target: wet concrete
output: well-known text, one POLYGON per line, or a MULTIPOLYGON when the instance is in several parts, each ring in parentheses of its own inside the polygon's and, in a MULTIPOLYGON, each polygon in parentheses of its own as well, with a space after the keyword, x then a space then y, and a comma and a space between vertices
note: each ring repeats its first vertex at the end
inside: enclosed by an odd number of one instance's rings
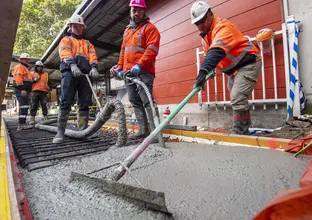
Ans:
MULTIPOLYGON (((298 182, 306 167, 308 158, 297 159, 288 154, 279 151, 233 146, 180 143, 167 143, 168 149, 162 149, 155 145, 151 146, 133 166, 133 173, 146 188, 165 192, 169 211, 173 212, 175 219, 250 219, 258 212, 281 190, 298 187, 298 182)), ((124 159, 134 147, 125 147, 127 148, 112 149, 101 154, 65 161, 55 166, 31 172, 24 171, 23 179, 25 188, 35 219, 152 219, 169 219, 166 215, 141 208, 130 202, 102 192, 98 189, 77 181, 69 183, 70 172, 75 171, 83 174, 124 159)), ((91 176, 95 177, 105 177, 111 173, 113 169, 99 172, 91 176)), ((137 185, 130 177, 126 176, 121 181, 137 185)))

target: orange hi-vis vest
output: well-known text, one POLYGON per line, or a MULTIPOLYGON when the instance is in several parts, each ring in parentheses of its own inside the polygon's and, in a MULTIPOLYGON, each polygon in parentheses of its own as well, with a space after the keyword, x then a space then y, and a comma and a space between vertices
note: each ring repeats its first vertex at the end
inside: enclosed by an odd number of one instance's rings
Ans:
POLYGON ((226 19, 222 19, 218 17, 214 17, 213 23, 211 26, 210 30, 202 40, 203 48, 206 55, 209 49, 214 48, 220 48, 224 50, 227 55, 221 60, 217 66, 222 72, 226 72, 232 69, 243 59, 246 54, 254 54, 257 58, 257 60, 261 59, 261 55, 259 49, 251 42, 246 38, 244 36, 236 27, 236 26, 226 19))
POLYGON ((156 27, 151 23, 147 20, 141 23, 135 30, 131 24, 127 27, 124 33, 122 47, 121 46, 120 56, 118 64, 118 68, 123 69, 125 72, 130 70, 134 65, 139 64, 142 66, 141 72, 147 72, 151 73, 155 75, 155 67, 156 57, 158 54, 160 43, 160 34, 156 27))
POLYGON ((70 65, 73 64, 77 64, 77 65, 81 71, 85 74, 89 74, 90 71, 92 67, 98 68, 98 62, 94 46, 87 40, 83 39, 79 39, 72 36, 65 36, 61 41, 59 45, 59 54, 61 61, 61 71, 68 70, 70 70, 70 65))
POLYGON ((48 81, 48 74, 43 72, 42 71, 41 76, 38 72, 34 72, 33 74, 34 84, 32 88, 32 91, 38 91, 49 92, 48 81))
POLYGON ((26 66, 22 64, 19 64, 15 66, 12 73, 14 81, 14 83, 17 87, 22 86, 25 84, 33 83, 32 82, 32 75, 30 71, 26 66))

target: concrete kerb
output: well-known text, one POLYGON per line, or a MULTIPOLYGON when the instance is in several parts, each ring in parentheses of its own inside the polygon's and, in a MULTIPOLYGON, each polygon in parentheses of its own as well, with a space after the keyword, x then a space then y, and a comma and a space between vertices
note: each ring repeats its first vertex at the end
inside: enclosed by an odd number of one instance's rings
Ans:
MULTIPOLYGON (((220 133, 216 132, 196 131, 188 131, 168 129, 163 129, 163 133, 165 137, 170 137, 170 139, 178 139, 182 141, 191 142, 205 143, 214 144, 223 144, 228 143, 232 145, 235 144, 242 146, 257 147, 274 149, 283 151, 291 140, 289 139, 271 138, 267 137, 255 136, 237 135, 220 133)), ((117 127, 117 124, 113 122, 107 122, 103 127, 117 127)), ((128 130, 137 130, 137 127, 134 125, 127 125, 128 130)))

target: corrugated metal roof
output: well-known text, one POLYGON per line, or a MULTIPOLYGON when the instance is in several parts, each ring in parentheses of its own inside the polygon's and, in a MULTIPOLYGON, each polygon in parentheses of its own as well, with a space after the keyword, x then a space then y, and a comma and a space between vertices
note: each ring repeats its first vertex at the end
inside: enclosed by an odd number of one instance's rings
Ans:
MULTIPOLYGON (((85 0, 75 13, 82 15, 87 26, 84 34, 86 39, 87 39, 95 46, 97 55, 99 60, 99 70, 101 74, 107 73, 105 72, 118 61, 119 54, 123 33, 125 28, 129 22, 129 0, 85 0)), ((58 45, 63 36, 63 33, 68 29, 64 26, 63 30, 59 34, 49 48, 42 57, 45 67, 51 69, 55 69, 55 71, 51 73, 50 78, 55 80, 60 79, 59 64, 58 45)))

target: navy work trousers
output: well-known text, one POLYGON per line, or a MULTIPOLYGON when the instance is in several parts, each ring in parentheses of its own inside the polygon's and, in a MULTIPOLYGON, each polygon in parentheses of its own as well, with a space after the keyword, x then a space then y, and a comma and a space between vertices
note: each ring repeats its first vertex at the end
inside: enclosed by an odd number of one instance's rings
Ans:
POLYGON ((70 111, 73 103, 76 92, 78 92, 78 99, 79 111, 89 111, 89 107, 92 103, 92 91, 86 78, 84 75, 78 78, 76 78, 72 75, 71 71, 66 71, 62 73, 61 88, 61 99, 60 110, 70 111))

